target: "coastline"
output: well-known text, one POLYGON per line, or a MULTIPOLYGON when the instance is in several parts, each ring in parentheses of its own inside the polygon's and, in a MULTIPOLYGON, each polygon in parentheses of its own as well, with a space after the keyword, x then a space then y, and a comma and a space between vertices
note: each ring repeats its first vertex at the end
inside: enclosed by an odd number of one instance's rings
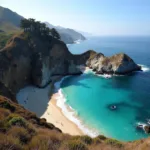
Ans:
MULTIPOLYGON (((44 118, 49 122, 53 124, 57 127, 62 130, 63 133, 65 133, 73 135, 84 135, 90 132, 88 130, 87 128, 85 132, 84 133, 83 127, 80 126, 80 120, 76 117, 78 116, 74 116, 74 110, 69 106, 65 104, 65 97, 64 97, 60 88, 60 85, 63 80, 69 76, 65 76, 63 77, 58 78, 54 80, 53 81, 53 91, 51 94, 47 109, 41 117, 42 118, 44 118)), ((89 67, 79 66, 78 66, 83 73, 91 69, 87 68, 89 67)))
POLYGON ((56 97, 58 97, 59 93, 54 93, 51 97, 46 111, 45 112, 41 117, 42 118, 44 118, 49 122, 53 124, 57 127, 62 130, 63 133, 66 133, 72 135, 83 135, 84 133, 79 129, 77 125, 68 119, 63 113, 61 109, 57 106, 57 102, 56 97))
MULTIPOLYGON (((17 99, 20 105, 21 104, 22 105, 27 109, 37 114, 38 117, 43 118, 44 118, 49 122, 53 124, 57 127, 62 130, 63 133, 65 133, 73 135, 83 135, 85 134, 94 137, 98 135, 98 133, 92 129, 90 129, 84 125, 80 119, 76 116, 76 112, 70 106, 65 103, 66 100, 64 96, 60 87, 61 82, 66 78, 69 76, 55 76, 53 77, 52 78, 52 82, 46 87, 42 89, 43 88, 38 88, 34 86, 29 86, 22 89, 21 89, 17 95, 17 99)), ((90 68, 83 66, 78 66, 83 73, 83 74, 91 70, 90 68)), ((142 67, 144 72, 149 70, 148 69, 147 67, 143 65, 142 67)))

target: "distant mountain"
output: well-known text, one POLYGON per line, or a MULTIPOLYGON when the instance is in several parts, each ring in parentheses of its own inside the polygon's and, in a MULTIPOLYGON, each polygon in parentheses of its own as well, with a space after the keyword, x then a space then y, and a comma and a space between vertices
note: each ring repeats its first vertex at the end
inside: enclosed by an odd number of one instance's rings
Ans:
MULTIPOLYGON (((10 9, 6 8, 0 6, 0 32, 11 32, 16 31, 20 29, 20 23, 21 19, 25 18, 22 16, 21 16, 15 12, 11 11, 10 9)), ((85 37, 81 34, 80 33, 75 31, 76 30, 66 28, 59 26, 55 26, 47 22, 45 22, 48 27, 51 28, 55 28, 57 30, 61 37, 61 40, 65 42, 66 44, 70 44, 73 43, 78 40, 85 40, 85 37)))
POLYGON ((47 22, 45 22, 48 27, 50 28, 54 28, 58 31, 60 35, 62 40, 66 43, 68 44, 69 43, 73 43, 78 40, 85 40, 86 38, 80 33, 72 29, 66 28, 59 26, 55 26, 47 22))
POLYGON ((12 31, 18 30, 19 29, 20 21, 23 17, 18 14, 17 13, 10 10, 11 9, 5 8, 0 6, 0 30, 7 32, 12 31))
POLYGON ((76 31, 78 32, 82 34, 82 35, 86 37, 90 37, 94 35, 91 33, 80 31, 76 31))

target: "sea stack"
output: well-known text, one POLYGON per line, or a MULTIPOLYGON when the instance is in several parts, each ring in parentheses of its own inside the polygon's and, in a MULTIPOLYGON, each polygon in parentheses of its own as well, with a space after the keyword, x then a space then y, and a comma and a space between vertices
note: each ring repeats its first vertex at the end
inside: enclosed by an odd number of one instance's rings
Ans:
POLYGON ((95 57, 87 61, 87 63, 86 63, 88 67, 92 68, 94 72, 95 71, 98 74, 106 74, 104 73, 111 74, 118 74, 122 75, 130 73, 134 71, 138 71, 141 70, 141 67, 136 64, 129 56, 123 53, 117 54, 110 57, 105 57, 103 54, 99 53, 100 54, 96 54, 95 57))

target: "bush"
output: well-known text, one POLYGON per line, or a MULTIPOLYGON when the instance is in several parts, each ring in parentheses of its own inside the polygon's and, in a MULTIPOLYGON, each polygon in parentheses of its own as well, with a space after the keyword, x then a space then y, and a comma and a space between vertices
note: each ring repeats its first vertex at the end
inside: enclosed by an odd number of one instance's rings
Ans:
POLYGON ((122 147, 124 145, 122 143, 114 139, 108 139, 104 142, 106 142, 106 144, 110 144, 110 145, 118 147, 122 147))
POLYGON ((3 109, 4 108, 8 109, 13 112, 15 111, 15 107, 6 101, 5 101, 1 103, 0 105, 3 109))
POLYGON ((96 145, 101 143, 101 140, 97 137, 93 139, 93 144, 95 144, 96 145))
POLYGON ((88 149, 85 144, 84 144, 79 140, 71 140, 67 142, 65 146, 67 148, 65 149, 74 150, 87 150, 88 149))
POLYGON ((93 141, 92 138, 86 135, 85 136, 81 136, 80 139, 82 141, 86 144, 88 144, 88 145, 92 144, 93 141))
POLYGON ((19 139, 22 144, 24 144, 28 143, 31 138, 30 132, 29 134, 26 129, 19 127, 16 126, 15 128, 15 126, 11 128, 7 133, 9 136, 13 136, 15 138, 19 139))
POLYGON ((27 130, 30 135, 32 136, 36 135, 36 129, 32 124, 28 123, 26 127, 27 130))
POLYGON ((34 136, 29 144, 29 149, 31 149, 35 150, 33 149, 38 150, 58 150, 58 149, 60 145, 57 143, 52 143, 54 142, 50 139, 52 138, 47 136, 49 135, 36 135, 38 136, 34 136))
POLYGON ((23 150, 22 146, 19 142, 19 140, 9 135, 10 136, 8 136, 4 134, 0 134, 0 150, 23 150))
POLYGON ((106 140, 107 139, 104 135, 100 135, 96 137, 99 138, 101 140, 106 140))
POLYGON ((0 108, 0 120, 2 120, 6 118, 10 113, 10 111, 6 109, 2 108, 0 108))
POLYGON ((26 123, 25 119, 24 119, 21 117, 15 116, 17 117, 14 117, 9 120, 9 124, 10 126, 14 125, 26 127, 27 123, 26 123))

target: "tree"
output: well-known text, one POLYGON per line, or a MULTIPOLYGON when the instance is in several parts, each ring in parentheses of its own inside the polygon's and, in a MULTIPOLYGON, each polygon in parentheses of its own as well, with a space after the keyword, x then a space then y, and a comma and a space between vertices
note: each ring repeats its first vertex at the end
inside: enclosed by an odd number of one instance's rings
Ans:
POLYGON ((27 19, 21 19, 20 26, 24 31, 26 31, 27 25, 26 21, 27 23, 27 19))
POLYGON ((60 35, 59 34, 56 30, 57 29, 53 28, 50 30, 50 32, 52 36, 53 37, 57 39, 60 39, 60 35))
POLYGON ((30 25, 30 29, 31 31, 35 30, 35 28, 36 24, 35 19, 31 18, 28 19, 30 25))
POLYGON ((45 23, 41 23, 40 25, 40 29, 43 30, 47 29, 46 28, 46 24, 45 23))

